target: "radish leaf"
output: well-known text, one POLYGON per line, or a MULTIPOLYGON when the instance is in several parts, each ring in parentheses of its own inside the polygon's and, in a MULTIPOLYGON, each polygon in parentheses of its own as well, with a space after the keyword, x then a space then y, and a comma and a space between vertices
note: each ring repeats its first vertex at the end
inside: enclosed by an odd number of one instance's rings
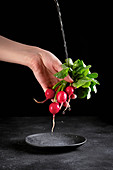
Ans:
POLYGON ((67 68, 69 67, 65 68, 59 72, 58 72, 55 74, 53 75, 56 77, 60 79, 61 79, 65 78, 68 74, 69 68, 67 68))
POLYGON ((92 74, 87 74, 87 77, 92 78, 97 78, 98 77, 98 73, 90 73, 92 74))

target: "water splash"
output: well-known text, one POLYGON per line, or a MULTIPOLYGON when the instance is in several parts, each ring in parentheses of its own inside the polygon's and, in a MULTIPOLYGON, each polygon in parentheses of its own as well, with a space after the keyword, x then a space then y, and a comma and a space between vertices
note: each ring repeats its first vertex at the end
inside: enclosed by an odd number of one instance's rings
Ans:
POLYGON ((61 14, 60 8, 59 5, 58 0, 54 0, 54 1, 56 4, 57 9, 60 23, 62 34, 63 39, 64 43, 65 54, 67 59, 68 59, 68 54, 66 42, 64 30, 63 25, 61 14))

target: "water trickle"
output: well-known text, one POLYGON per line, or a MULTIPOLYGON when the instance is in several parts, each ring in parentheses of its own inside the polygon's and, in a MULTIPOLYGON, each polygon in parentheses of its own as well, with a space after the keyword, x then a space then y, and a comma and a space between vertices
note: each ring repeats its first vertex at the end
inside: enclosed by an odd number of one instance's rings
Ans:
POLYGON ((55 1, 58 13, 60 23, 62 34, 63 39, 64 43, 65 54, 67 59, 68 59, 68 54, 66 42, 64 30, 63 25, 61 14, 60 8, 59 5, 58 0, 53 0, 55 1))

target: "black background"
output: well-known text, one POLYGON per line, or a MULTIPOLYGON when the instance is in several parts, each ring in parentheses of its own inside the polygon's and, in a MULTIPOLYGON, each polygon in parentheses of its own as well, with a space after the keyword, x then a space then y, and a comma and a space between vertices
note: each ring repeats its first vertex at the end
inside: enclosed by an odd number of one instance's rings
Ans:
MULTIPOLYGON (((75 100, 71 102, 72 107, 72 111, 67 113, 67 115, 103 115, 106 109, 108 110, 107 114, 109 114, 109 107, 107 104, 108 98, 105 97, 106 90, 105 89, 105 77, 107 65, 106 56, 106 51, 108 43, 107 38, 109 38, 111 27, 110 16, 111 18, 111 11, 109 7, 110 5, 103 4, 99 4, 94 2, 90 3, 79 3, 74 1, 64 0, 66 1, 60 0, 59 1, 66 38, 68 51, 70 57, 74 60, 79 59, 77 58, 83 59, 86 65, 90 64, 92 65, 91 72, 98 72, 99 75, 98 80, 100 82, 100 86, 97 87, 98 91, 97 95, 93 94, 90 100, 75 100)), ((5 4, 1 4, 1 18, 0 29, 1 35, 18 42, 25 43, 25 44, 37 46, 50 51, 56 55, 63 63, 65 59, 65 56, 62 37, 60 28, 60 24, 58 19, 58 15, 55 4, 53 0, 39 0, 41 1, 22 3, 24 2, 15 2, 7 4, 7 9, 5 4)), ((48 106, 50 102, 43 104, 37 104, 33 101, 33 97, 35 97, 39 100, 45 99, 43 91, 41 87, 35 78, 32 72, 29 68, 17 64, 7 63, 0 61, 0 92, 1 90, 0 99, 0 114, 3 116, 9 115, 8 116, 16 115, 14 116, 36 116, 49 115, 48 106)))

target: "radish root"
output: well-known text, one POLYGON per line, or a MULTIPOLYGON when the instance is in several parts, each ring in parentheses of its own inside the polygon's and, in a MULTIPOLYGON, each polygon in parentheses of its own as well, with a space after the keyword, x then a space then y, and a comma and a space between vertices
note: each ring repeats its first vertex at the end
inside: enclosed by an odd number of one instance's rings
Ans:
POLYGON ((69 105, 70 100, 70 96, 67 102, 68 103, 66 107, 62 113, 63 114, 65 114, 65 112, 67 109, 71 110, 70 103, 69 105))
POLYGON ((55 123, 55 115, 53 115, 53 124, 51 132, 52 131, 53 132, 54 131, 55 123))
POLYGON ((63 101, 60 106, 60 111, 63 105, 63 101))
POLYGON ((37 103, 43 103, 48 99, 46 99, 43 101, 37 101, 34 97, 33 100, 37 103))

